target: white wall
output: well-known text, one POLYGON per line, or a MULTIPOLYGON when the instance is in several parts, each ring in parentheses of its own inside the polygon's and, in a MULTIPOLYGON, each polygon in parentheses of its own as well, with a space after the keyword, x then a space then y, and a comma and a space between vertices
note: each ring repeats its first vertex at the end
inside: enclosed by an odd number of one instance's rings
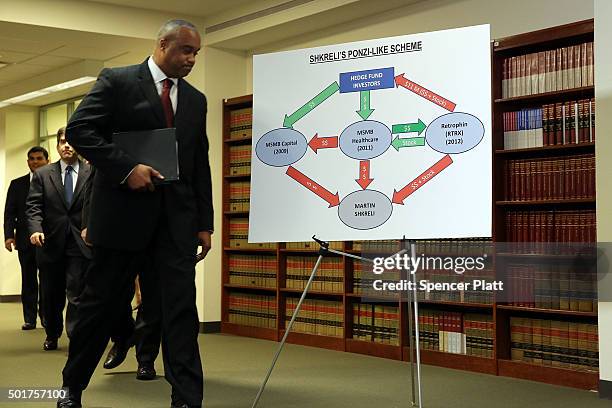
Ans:
MULTIPOLYGON (((27 150, 36 144, 39 122, 37 108, 12 106, 0 110, 0 147, 2 154, 0 164, 2 171, 0 179, 0 191, 2 191, 1 202, 3 212, 8 187, 11 180, 28 173, 27 158, 27 150)), ((8 253, 3 244, 0 253, 0 263, 1 267, 0 278, 0 296, 20 294, 21 289, 21 281, 20 270, 16 252, 8 253)), ((4 235, 1 240, 4 242, 4 235)))
MULTIPOLYGON (((609 42, 612 37, 612 3, 608 0, 595 0, 595 42, 596 120, 597 136, 596 151, 597 230, 598 242, 609 248, 612 241, 612 184, 609 179, 612 172, 612 162, 609 157, 612 151, 612 139, 607 135, 612 126, 612 82, 611 78, 612 68, 612 51, 609 46, 609 42)), ((599 321, 599 342, 600 379, 612 382, 612 298, 609 297, 611 280, 607 279, 598 283, 607 287, 600 287, 600 298, 603 290, 607 290, 608 294, 600 300, 598 317, 599 321)), ((599 270, 600 277, 610 273, 609 265, 601 264, 606 270, 599 270)))
MULTIPOLYGON (((486 23, 491 24, 491 38, 499 38, 572 22, 593 18, 593 5, 591 1, 562 0, 516 0, 512 1, 500 0, 429 0, 419 3, 320 31, 314 34, 304 35, 297 38, 284 39, 253 51, 253 54, 311 47, 385 37, 438 30, 486 23)), ((248 92, 252 93, 252 59, 249 58, 247 68, 247 80, 248 92)))

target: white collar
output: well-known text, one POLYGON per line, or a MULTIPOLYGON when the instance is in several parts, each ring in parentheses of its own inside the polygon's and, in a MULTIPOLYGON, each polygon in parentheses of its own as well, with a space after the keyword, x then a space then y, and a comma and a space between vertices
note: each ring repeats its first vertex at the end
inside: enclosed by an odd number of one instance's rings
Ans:
POLYGON ((169 78, 154 61, 152 56, 150 56, 147 61, 149 69, 155 84, 161 82, 167 78, 171 80, 176 87, 178 80, 177 78, 169 78))
MULTIPOLYGON (((62 174, 65 173, 68 164, 66 163, 62 160, 60 160, 60 165, 62 174)), ((72 166, 73 170, 78 174, 79 170, 79 160, 77 160, 72 166)))

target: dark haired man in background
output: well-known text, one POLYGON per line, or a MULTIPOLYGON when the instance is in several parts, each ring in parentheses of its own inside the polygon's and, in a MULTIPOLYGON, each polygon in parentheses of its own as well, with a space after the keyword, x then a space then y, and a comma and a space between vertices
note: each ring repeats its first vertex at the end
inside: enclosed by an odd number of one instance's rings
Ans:
POLYGON ((57 349, 58 339, 63 331, 63 312, 67 297, 68 303, 66 315, 66 332, 70 338, 78 299, 82 286, 83 278, 91 253, 81 237, 82 213, 86 185, 90 175, 90 166, 78 159, 78 155, 65 139, 65 128, 61 127, 57 133, 57 150, 61 160, 36 170, 32 179, 26 203, 26 212, 31 243, 37 246, 37 261, 41 276, 43 312, 46 321, 45 330, 47 336, 42 348, 47 351, 57 349))
POLYGON ((34 146, 27 151, 27 163, 30 170, 29 174, 12 180, 7 193, 4 214, 4 226, 5 248, 10 252, 17 250, 21 271, 22 285, 21 294, 24 322, 21 330, 31 330, 36 328, 37 310, 44 327, 44 321, 42 310, 39 306, 39 291, 35 247, 30 243, 26 215, 26 200, 29 190, 31 180, 35 170, 49 163, 49 154, 45 148, 38 146, 34 146))

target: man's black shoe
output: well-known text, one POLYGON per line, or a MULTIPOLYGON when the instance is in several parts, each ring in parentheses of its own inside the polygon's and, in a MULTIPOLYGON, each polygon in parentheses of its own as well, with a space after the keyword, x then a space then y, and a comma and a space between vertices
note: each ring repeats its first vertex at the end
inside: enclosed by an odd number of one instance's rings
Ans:
POLYGON ((131 344, 123 342, 116 342, 113 346, 109 351, 103 366, 106 369, 111 369, 117 367, 122 364, 126 357, 131 344))
POLYGON ((82 408, 81 401, 81 391, 75 391, 68 387, 63 387, 62 389, 65 393, 64 397, 58 399, 57 404, 57 408, 82 408))
POLYGON ((179 397, 175 396, 174 391, 171 397, 171 404, 170 408, 201 408, 201 405, 193 406, 191 406, 186 403, 179 397))
POLYGON ((34 323, 25 322, 21 327, 22 330, 32 330, 36 328, 36 324, 34 323))
POLYGON ((45 351, 56 350, 58 347, 58 342, 57 338, 51 338, 47 337, 43 344, 43 348, 45 351))
POLYGON ((156 372, 154 367, 153 364, 148 364, 142 363, 144 364, 139 364, 136 377, 137 380, 146 381, 154 380, 156 377, 156 372))

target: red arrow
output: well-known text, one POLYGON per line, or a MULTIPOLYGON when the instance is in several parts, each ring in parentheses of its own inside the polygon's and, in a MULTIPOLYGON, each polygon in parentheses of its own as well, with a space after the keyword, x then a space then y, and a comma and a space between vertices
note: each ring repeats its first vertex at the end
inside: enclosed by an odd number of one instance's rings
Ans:
POLYGON ((404 73, 403 73, 395 77, 396 87, 401 86, 430 101, 433 103, 438 105, 449 111, 453 112, 456 106, 456 104, 419 85, 409 80, 404 77, 404 73))
POLYGON ((369 186, 374 179, 370 178, 370 163, 369 159, 364 161, 360 161, 359 170, 359 179, 355 180, 362 188, 364 190, 369 186))
POLYGON ((448 154, 445 156, 399 191, 394 190, 392 202, 396 204, 404 205, 403 201, 409 196, 417 190, 451 164, 453 163, 452 158, 448 154))
POLYGON ((318 149, 337 148, 338 146, 338 136, 328 137, 321 137, 320 139, 316 133, 310 141, 309 145, 316 154, 318 149))
POLYGON ((299 171, 291 166, 289 166, 286 172, 286 174, 311 191, 329 203, 329 208, 334 207, 339 205, 340 201, 338 193, 333 194, 329 191, 303 174, 299 171))

